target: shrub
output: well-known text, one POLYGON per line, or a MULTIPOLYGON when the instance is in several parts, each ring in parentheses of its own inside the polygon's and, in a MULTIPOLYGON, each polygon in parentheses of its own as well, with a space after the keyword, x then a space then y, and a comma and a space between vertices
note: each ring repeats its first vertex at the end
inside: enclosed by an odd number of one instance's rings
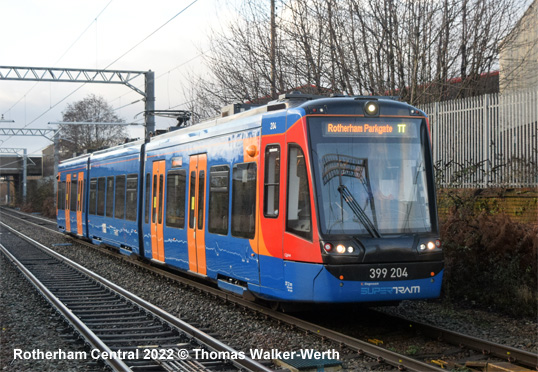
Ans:
POLYGON ((53 189, 54 189, 54 180, 48 180, 44 181, 32 181, 28 182, 27 201, 21 208, 24 212, 36 212, 48 217, 54 218, 56 217, 55 200, 53 189))
POLYGON ((453 203, 441 225, 441 235, 445 252, 446 266, 444 288, 445 297, 452 301, 462 301, 502 311, 512 315, 536 317, 538 300, 537 287, 537 268, 538 228, 529 224, 514 223, 505 213, 496 214, 476 201, 476 193, 469 191, 450 197, 453 203))

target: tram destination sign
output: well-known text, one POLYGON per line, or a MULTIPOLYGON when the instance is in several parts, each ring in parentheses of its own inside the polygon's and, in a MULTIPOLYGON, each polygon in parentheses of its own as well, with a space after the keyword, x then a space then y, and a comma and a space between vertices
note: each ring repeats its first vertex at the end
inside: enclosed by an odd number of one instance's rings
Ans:
POLYGON ((352 120, 347 121, 340 118, 337 120, 331 120, 323 123, 323 136, 348 137, 401 137, 410 138, 417 137, 418 122, 412 120, 386 121, 374 121, 364 122, 352 120))

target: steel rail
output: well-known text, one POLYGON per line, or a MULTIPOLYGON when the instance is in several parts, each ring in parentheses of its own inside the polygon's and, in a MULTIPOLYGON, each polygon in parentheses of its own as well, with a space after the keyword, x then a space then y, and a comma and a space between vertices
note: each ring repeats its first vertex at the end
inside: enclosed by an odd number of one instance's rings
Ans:
MULTIPOLYGON (((112 356, 112 350, 92 331, 77 317, 53 294, 18 260, 7 250, 4 245, 0 243, 0 249, 2 252, 18 269, 33 285, 44 298, 60 313, 79 334, 83 336, 86 341, 95 349, 99 350, 100 354, 105 353, 112 356)), ((102 360, 115 371, 122 372, 128 372, 132 370, 120 359, 111 358, 102 360)), ((9 228, 12 232, 13 230, 3 223, 1 221, 0 224, 9 228)))
MULTIPOLYGON (((27 236, 8 225, 0 221, 0 224, 22 239, 33 245, 38 247, 55 258, 80 271, 91 278, 103 284, 152 314, 158 318, 173 325, 192 337, 216 351, 230 354, 231 355, 237 354, 237 351, 229 346, 182 320, 148 302, 84 267, 27 236)), ((272 372, 273 370, 250 358, 246 357, 243 359, 238 359, 230 360, 230 362, 240 368, 252 371, 272 372)), ((65 308, 66 313, 71 313, 53 294, 55 301, 65 308)), ((117 371, 130 371, 129 367, 122 362, 127 369, 118 368, 117 371)), ((84 325, 84 327, 96 338, 95 334, 84 325)), ((35 281, 39 282, 41 287, 46 288, 34 277, 35 281)), ((69 317, 73 317, 77 319, 72 313, 69 317)), ((6 249, 2 246, 2 252, 6 249)), ((12 255, 6 251, 12 258, 12 255)), ((29 274, 33 276, 28 270, 29 274)))
POLYGON ((401 370, 422 371, 437 371, 435 372, 447 371, 434 365, 425 363, 420 361, 391 351, 366 342, 320 326, 284 313, 273 310, 264 306, 208 286, 184 277, 175 275, 167 271, 137 262, 131 262, 134 264, 157 273, 169 279, 175 280, 194 288, 205 292, 229 302, 236 304, 277 320, 290 326, 333 341, 341 345, 344 345, 356 351, 360 355, 365 355, 374 359, 380 362, 385 362, 401 370))
MULTIPOLYGON (((139 262, 129 261, 129 262, 150 271, 156 272, 166 278, 178 281, 198 290, 211 294, 211 295, 252 310, 264 315, 275 319, 290 326, 325 338, 342 345, 346 345, 361 355, 365 355, 379 362, 385 362, 401 370, 424 371, 433 371, 440 372, 444 370, 432 364, 428 364, 406 356, 398 354, 383 348, 331 330, 300 319, 287 314, 272 310, 259 304, 253 302, 208 286, 183 276, 178 276, 152 265, 139 262)), ((81 243, 99 251, 111 254, 111 252, 100 247, 84 242, 81 243)), ((76 240, 74 237, 68 236, 71 239, 76 240)))
MULTIPOLYGON (((333 341, 341 345, 343 344, 357 351, 359 355, 365 355, 374 359, 380 362, 385 362, 401 370, 408 370, 420 372, 427 371, 431 371, 440 372, 444 370, 434 365, 425 363, 420 361, 354 338, 300 319, 284 313, 272 310, 264 306, 222 291, 220 290, 181 276, 175 275, 167 271, 148 264, 134 261, 129 261, 130 263, 150 271, 155 272, 168 279, 171 279, 212 295, 213 296, 249 309, 287 324, 293 327, 333 341)), ((89 246, 103 252, 103 249, 95 246, 88 243, 89 246)))
POLYGON ((409 320, 405 318, 380 312, 386 317, 395 319, 396 321, 405 322, 429 337, 455 345, 459 345, 467 347, 471 349, 479 351, 486 355, 491 355, 508 361, 512 363, 516 362, 524 366, 538 369, 538 354, 519 349, 509 346, 499 344, 457 332, 426 324, 421 322, 409 320))
MULTIPOLYGON (((26 220, 27 218, 31 218, 43 221, 47 223, 54 224, 56 227, 56 220, 48 219, 50 218, 43 217, 33 214, 17 211, 19 210, 11 209, 7 209, 4 207, 0 207, 1 211, 7 211, 15 213, 23 216, 25 217, 18 217, 19 219, 26 220)), ((51 231, 58 231, 55 229, 51 231)), ((29 221, 27 221, 31 223, 33 222, 29 221)))
MULTIPOLYGON (((79 243, 108 254, 125 258, 127 262, 150 271, 155 272, 168 279, 174 280, 211 295, 255 311, 290 325, 337 342, 347 344, 346 340, 359 341, 352 348, 373 358, 381 357, 390 364, 394 366, 412 368, 403 363, 406 359, 416 361, 416 360, 389 351, 386 355, 380 355, 388 350, 350 337, 283 313, 272 310, 264 306, 193 280, 181 275, 174 274, 153 265, 130 259, 123 255, 102 248, 68 235, 60 233, 56 230, 51 230, 79 243)), ((463 346, 513 362, 516 362, 527 367, 538 369, 538 354, 476 338, 471 336, 410 320, 383 313, 384 316, 396 318, 411 324, 429 337, 459 346, 463 346)), ((430 364, 422 363, 430 370, 440 371, 442 370, 430 364)), ((419 366, 418 372, 424 370, 425 366, 419 366)), ((45 226, 37 225, 47 229, 45 226)))

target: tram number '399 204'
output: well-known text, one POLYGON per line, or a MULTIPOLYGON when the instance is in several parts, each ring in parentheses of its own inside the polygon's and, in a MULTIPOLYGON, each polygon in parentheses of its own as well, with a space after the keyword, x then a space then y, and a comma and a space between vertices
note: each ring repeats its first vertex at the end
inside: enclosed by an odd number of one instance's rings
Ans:
POLYGON ((369 277, 372 279, 383 279, 388 277, 391 278, 400 278, 408 276, 407 269, 406 267, 392 267, 390 268, 371 268, 369 277))

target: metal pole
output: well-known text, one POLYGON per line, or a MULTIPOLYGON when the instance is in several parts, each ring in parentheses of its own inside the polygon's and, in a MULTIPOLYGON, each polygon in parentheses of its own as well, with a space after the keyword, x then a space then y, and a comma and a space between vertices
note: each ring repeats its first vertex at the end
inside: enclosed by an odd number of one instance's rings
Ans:
POLYGON ((145 94, 146 92, 145 101, 145 136, 147 142, 149 139, 155 132, 155 118, 154 114, 155 108, 155 87, 154 72, 151 70, 145 73, 145 94))
POLYGON ((483 187, 486 188, 489 186, 490 180, 490 173, 491 169, 490 162, 491 161, 489 149, 490 143, 490 131, 489 108, 490 102, 488 93, 484 96, 483 105, 483 151, 484 169, 485 173, 483 183, 483 187))
POLYGON ((10 187, 11 183, 10 176, 6 176, 7 184, 7 205, 10 205, 11 199, 10 191, 10 187))
POLYGON ((59 179, 58 181, 56 178, 58 174, 59 158, 59 130, 57 130, 54 135, 53 137, 54 155, 54 169, 53 173, 54 177, 54 183, 53 181, 54 187, 54 203, 56 208, 57 206, 58 184, 59 179))
POLYGON ((26 204, 27 194, 27 149, 24 149, 23 152, 23 196, 22 194, 23 201, 23 205, 26 204))
POLYGON ((271 16, 270 33, 271 31, 270 40, 271 40, 270 47, 270 54, 271 76, 271 93, 272 99, 276 99, 276 60, 275 62, 276 56, 276 35, 275 12, 275 0, 271 0, 271 16))

